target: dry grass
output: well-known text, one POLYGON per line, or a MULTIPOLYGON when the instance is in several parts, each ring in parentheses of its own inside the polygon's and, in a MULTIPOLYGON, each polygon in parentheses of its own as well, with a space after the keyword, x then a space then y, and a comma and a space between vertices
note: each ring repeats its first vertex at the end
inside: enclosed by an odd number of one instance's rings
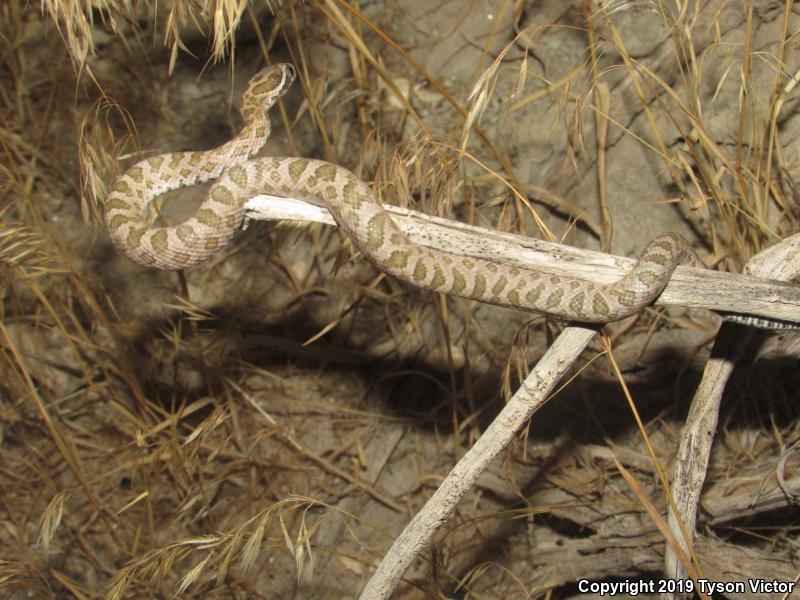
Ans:
MULTIPOLYGON (((247 32, 250 53, 291 58, 301 75, 304 103, 281 108, 291 150, 306 148, 375 182, 385 200, 502 228, 572 241, 583 231, 607 247, 620 233, 608 204, 614 146, 635 139, 671 192, 645 201, 674 204, 708 253, 709 267, 738 271, 750 255, 798 229, 797 163, 782 137, 796 99, 797 61, 790 1, 764 20, 756 3, 747 4, 739 42, 730 42, 721 10, 672 14, 674 3, 614 2, 589 16, 591 2, 566 5, 525 27, 521 3, 499 2, 493 27, 466 46, 481 50, 473 71, 454 84, 418 63, 396 34, 405 17, 334 0, 277 4, 268 11, 247 2, 175 0, 167 10, 157 2, 45 0, 42 11, 17 0, 0 4, 0 194, 0 292, 0 436, 5 447, 0 492, 6 510, 0 540, 0 586, 11 598, 288 597, 295 588, 325 595, 359 583, 410 515, 496 412, 498 396, 512 391, 557 325, 477 308, 406 288, 350 258, 349 247, 330 229, 272 230, 269 262, 263 228, 202 270, 183 276, 145 276, 102 255, 98 206, 120 160, 140 155, 137 129, 147 131, 147 110, 136 102, 153 72, 177 72, 180 58, 197 53, 202 64, 243 57, 238 35, 247 32), (503 134, 533 107, 552 106, 564 149, 536 164, 543 172, 530 182, 503 134), (667 42, 645 58, 634 58, 619 19, 632 11, 648 11, 663 22, 667 42), (566 32, 583 37, 585 58, 552 75, 533 68, 549 37, 566 32), (577 205, 574 173, 596 175, 597 206, 577 205), (730 131, 721 130, 714 116, 733 89, 738 100, 730 131), (320 73, 320 47, 335 52, 347 78, 320 73), (639 119, 618 120, 620 102, 636 100, 639 119), (779 23, 775 40, 757 37, 765 23, 779 23), (500 22, 516 26, 516 37, 500 30, 500 22)), ((409 594, 532 597, 565 583, 541 565, 541 579, 526 568, 537 538, 567 542, 552 564, 586 553, 580 534, 594 527, 587 506, 638 514, 666 505, 663 488, 644 456, 645 438, 656 461, 670 460, 686 387, 647 382, 630 393, 644 415, 640 434, 627 428, 636 413, 595 403, 619 394, 602 358, 565 390, 564 406, 547 413, 448 526, 409 578, 409 594), (620 450, 623 469, 597 449, 606 443, 620 450), (666 407, 654 409, 643 399, 672 397, 666 407), (635 470, 638 486, 628 488, 620 474, 635 470), (542 433, 547 424, 570 431, 562 437, 542 433), (532 551, 519 518, 528 519, 532 551)), ((740 384, 759 403, 735 405, 723 420, 723 438, 708 486, 724 490, 747 467, 752 488, 775 481, 774 469, 797 438, 795 380, 769 376, 770 384, 740 384)), ((730 543, 789 562, 796 520, 773 515, 714 529, 730 543)), ((646 339, 660 321, 656 312, 610 332, 615 340, 646 339)), ((587 566, 587 577, 626 576, 629 564, 587 566)))

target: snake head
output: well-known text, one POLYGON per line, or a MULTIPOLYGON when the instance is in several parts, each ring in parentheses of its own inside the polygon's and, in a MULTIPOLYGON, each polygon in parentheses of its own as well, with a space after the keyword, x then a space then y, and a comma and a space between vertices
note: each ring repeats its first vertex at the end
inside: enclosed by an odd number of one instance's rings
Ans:
POLYGON ((247 87, 242 97, 242 105, 252 104, 261 106, 267 109, 273 105, 288 89, 296 76, 295 68, 290 63, 279 63, 263 69, 255 74, 248 83, 247 87))

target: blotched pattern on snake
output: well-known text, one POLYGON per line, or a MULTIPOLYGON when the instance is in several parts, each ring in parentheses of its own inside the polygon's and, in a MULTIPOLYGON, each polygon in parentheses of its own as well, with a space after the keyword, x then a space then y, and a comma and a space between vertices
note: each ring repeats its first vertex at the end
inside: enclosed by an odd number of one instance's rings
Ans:
POLYGON ((609 285, 437 251, 416 245, 404 235, 376 198, 369 186, 339 165, 303 158, 252 158, 271 132, 267 110, 283 95, 296 76, 292 65, 280 64, 262 70, 252 78, 242 98, 240 110, 245 124, 239 135, 218 148, 202 152, 171 152, 140 161, 116 180, 105 201, 107 227, 115 246, 140 265, 164 269, 182 269, 205 261, 227 244, 244 221, 244 202, 258 194, 314 199, 324 204, 362 253, 379 269, 415 286, 485 302, 539 312, 577 321, 600 323, 620 319, 635 313, 656 299, 679 262, 693 260, 694 254, 683 239, 675 234, 661 235, 650 242, 632 270, 619 281, 609 285), (193 218, 173 227, 152 226, 144 217, 149 203, 164 192, 218 178, 193 218))

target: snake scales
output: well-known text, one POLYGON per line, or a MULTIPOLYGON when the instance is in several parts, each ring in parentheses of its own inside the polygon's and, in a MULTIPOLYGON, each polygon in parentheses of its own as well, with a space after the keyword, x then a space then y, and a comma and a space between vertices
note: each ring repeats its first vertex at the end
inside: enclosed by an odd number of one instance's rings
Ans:
POLYGON ((346 169, 330 163, 302 158, 252 158, 271 132, 267 110, 283 95, 296 76, 292 65, 281 64, 263 69, 252 78, 242 98, 241 111, 245 124, 239 135, 218 148, 202 152, 174 152, 139 161, 115 181, 105 201, 107 227, 116 247, 139 265, 164 269, 182 269, 202 262, 224 247, 243 223, 245 201, 259 194, 321 200, 362 253, 379 269, 415 286, 481 301, 544 313, 567 319, 600 323, 620 319, 635 313, 653 301, 662 290, 679 262, 693 262, 694 253, 683 239, 675 234, 660 235, 649 243, 631 271, 615 283, 608 285, 432 250, 412 243, 386 212, 367 185, 346 169), (163 192, 217 178, 194 217, 174 227, 152 226, 144 217, 149 203, 163 192))

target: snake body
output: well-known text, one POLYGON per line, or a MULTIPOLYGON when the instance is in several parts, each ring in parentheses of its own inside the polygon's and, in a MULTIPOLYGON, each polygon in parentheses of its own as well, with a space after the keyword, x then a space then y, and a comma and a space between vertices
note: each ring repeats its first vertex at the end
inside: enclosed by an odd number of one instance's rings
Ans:
POLYGON ((267 111, 283 94, 296 76, 292 65, 282 64, 266 68, 252 78, 242 98, 243 129, 235 138, 220 147, 204 152, 178 152, 159 155, 137 163, 115 181, 105 201, 107 227, 116 247, 139 265, 164 269, 185 269, 206 260, 226 245, 244 221, 244 203, 258 193, 321 201, 363 254, 382 271, 418 287, 495 304, 523 309, 587 323, 600 323, 621 319, 641 310, 659 295, 679 263, 692 260, 694 253, 680 235, 666 234, 652 239, 632 269, 616 283, 605 285, 580 279, 433 250, 414 244, 400 229, 373 194, 369 186, 347 170, 335 164, 304 158, 252 158, 270 133, 267 111), (194 217, 174 227, 153 226, 144 218, 149 203, 165 191, 216 179, 194 217))

